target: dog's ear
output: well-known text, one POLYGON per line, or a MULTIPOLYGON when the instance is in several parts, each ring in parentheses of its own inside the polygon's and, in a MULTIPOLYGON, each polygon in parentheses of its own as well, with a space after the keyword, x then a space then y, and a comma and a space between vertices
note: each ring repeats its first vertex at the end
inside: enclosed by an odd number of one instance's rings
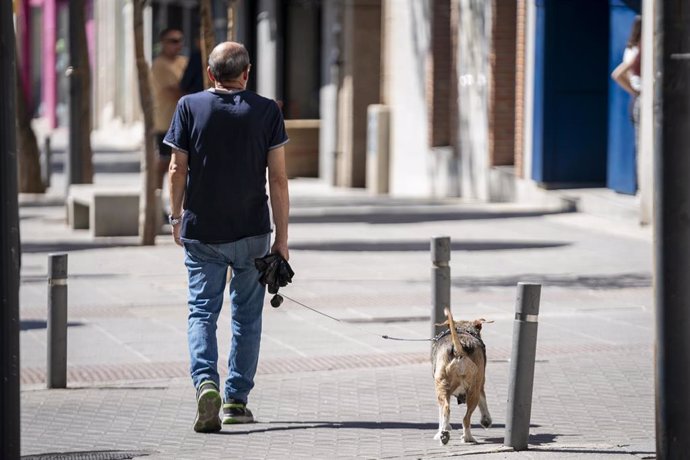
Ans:
POLYGON ((476 329, 481 331, 483 323, 491 323, 495 322, 493 320, 489 321, 484 319, 485 318, 482 318, 474 320, 473 325, 476 329))

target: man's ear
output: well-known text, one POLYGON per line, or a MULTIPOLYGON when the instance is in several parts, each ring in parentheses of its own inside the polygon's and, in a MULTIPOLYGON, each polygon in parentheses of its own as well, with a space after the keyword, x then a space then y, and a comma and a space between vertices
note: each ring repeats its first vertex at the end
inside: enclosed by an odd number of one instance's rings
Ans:
POLYGON ((248 81, 249 76, 249 72, 250 68, 248 65, 247 67, 243 72, 242 77, 245 82, 248 81))
POLYGON ((215 79, 210 68, 210 66, 207 66, 206 70, 210 81, 213 82, 215 82, 215 79))

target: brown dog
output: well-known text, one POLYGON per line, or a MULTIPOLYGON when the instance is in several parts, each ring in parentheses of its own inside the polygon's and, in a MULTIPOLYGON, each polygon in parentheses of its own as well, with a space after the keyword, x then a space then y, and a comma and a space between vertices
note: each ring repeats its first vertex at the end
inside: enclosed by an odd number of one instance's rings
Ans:
POLYGON ((480 422, 484 428, 490 427, 492 422, 488 408, 484 391, 486 358, 485 346, 481 338, 480 331, 485 320, 465 321, 454 322, 451 312, 447 307, 444 311, 448 319, 444 324, 449 326, 449 330, 435 339, 432 345, 432 367, 435 383, 436 393, 439 405, 439 429, 434 439, 440 440, 442 444, 446 444, 450 438, 451 426, 449 422, 451 396, 457 396, 458 404, 465 403, 467 408, 463 421, 463 433, 462 442, 476 442, 471 433, 470 426, 472 414, 478 404, 482 416, 480 422))

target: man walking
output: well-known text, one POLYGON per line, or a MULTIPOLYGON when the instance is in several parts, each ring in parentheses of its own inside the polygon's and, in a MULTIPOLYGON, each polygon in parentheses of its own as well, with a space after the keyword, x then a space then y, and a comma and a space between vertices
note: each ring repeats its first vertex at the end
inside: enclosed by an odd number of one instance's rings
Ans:
POLYGON ((162 142, 169 127, 178 101, 182 94, 179 85, 189 60, 180 54, 184 43, 184 37, 181 31, 174 28, 167 28, 160 32, 160 40, 161 50, 159 55, 153 60, 151 68, 154 103, 154 129, 158 151, 158 179, 157 188, 162 189, 163 179, 168 169, 171 153, 170 147, 162 142))
POLYGON ((198 432, 213 432, 222 429, 219 414, 221 403, 216 332, 216 324, 222 305, 228 267, 232 267, 232 276, 229 288, 232 318, 232 341, 228 363, 229 373, 224 385, 223 424, 254 422, 252 413, 247 407, 248 396, 253 386, 258 360, 265 289, 259 282, 260 275, 253 262, 269 253, 271 227, 266 190, 266 168, 268 172, 270 201, 275 227, 275 236, 270 251, 289 259, 287 240, 289 201, 283 145, 288 141, 281 112, 275 102, 246 89, 250 68, 249 55, 242 44, 226 42, 217 46, 209 56, 208 74, 215 88, 183 97, 179 102, 164 142, 173 149, 169 172, 171 207, 170 221, 175 242, 184 247, 189 286, 188 338, 191 361, 191 376, 197 392, 197 414, 193 429, 198 432))

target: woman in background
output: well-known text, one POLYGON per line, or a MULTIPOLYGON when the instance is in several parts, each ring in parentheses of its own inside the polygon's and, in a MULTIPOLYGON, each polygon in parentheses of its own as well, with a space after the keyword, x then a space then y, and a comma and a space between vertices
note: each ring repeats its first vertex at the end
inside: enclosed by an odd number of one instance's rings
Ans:
POLYGON ((638 151, 639 129, 639 99, 641 88, 640 72, 641 54, 641 18, 639 15, 635 17, 624 53, 622 61, 614 70, 611 75, 612 79, 627 92, 632 96, 630 108, 630 115, 634 126, 635 134, 635 152, 638 175, 637 181, 639 185, 639 167, 638 162, 639 158, 638 151))

